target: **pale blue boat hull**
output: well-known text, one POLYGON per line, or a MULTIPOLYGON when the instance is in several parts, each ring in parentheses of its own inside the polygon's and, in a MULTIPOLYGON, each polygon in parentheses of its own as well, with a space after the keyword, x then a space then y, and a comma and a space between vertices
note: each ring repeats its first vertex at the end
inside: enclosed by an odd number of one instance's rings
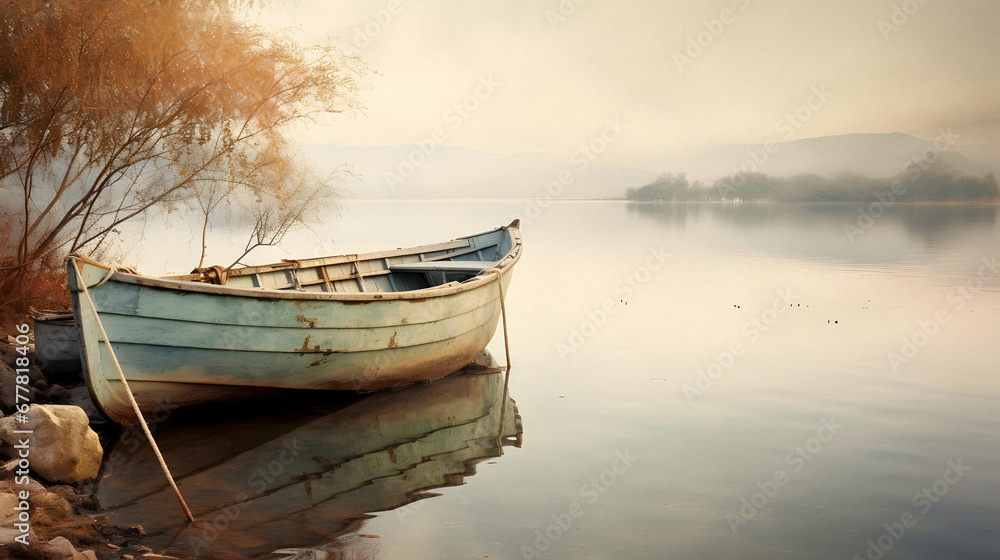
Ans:
POLYGON ((521 250, 520 233, 515 225, 459 240, 495 244, 477 252, 497 251, 499 258, 489 261, 453 258, 469 256, 468 249, 455 249, 455 241, 436 246, 348 256, 352 269, 370 269, 341 278, 332 276, 343 264, 339 256, 296 263, 295 280, 300 283, 314 271, 326 281, 310 284, 328 290, 343 290, 345 285, 378 291, 310 291, 293 282, 283 289, 254 288, 251 283, 267 284, 275 275, 288 276, 282 263, 249 269, 254 274, 231 275, 226 286, 192 281, 188 277, 152 278, 115 270, 75 255, 68 260, 69 280, 75 318, 81 332, 85 377, 98 406, 112 420, 127 425, 136 419, 97 323, 99 316, 130 387, 143 413, 209 402, 262 396, 279 389, 376 390, 440 378, 469 364, 494 337, 501 314, 499 278, 505 292, 521 250), (435 282, 443 283, 415 290, 381 291, 378 286, 435 282), (77 277, 77 267, 89 292, 84 293, 77 277), (92 311, 87 293, 98 313, 92 311))

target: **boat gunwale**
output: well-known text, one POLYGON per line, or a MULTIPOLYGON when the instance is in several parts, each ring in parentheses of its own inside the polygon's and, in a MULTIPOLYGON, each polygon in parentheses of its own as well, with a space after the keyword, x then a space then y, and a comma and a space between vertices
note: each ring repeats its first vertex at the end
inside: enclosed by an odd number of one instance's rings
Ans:
MULTIPOLYGON (((505 230, 510 234, 512 242, 511 249, 491 267, 480 272, 476 276, 460 282, 453 282, 421 289, 398 292, 318 292, 235 287, 129 273, 93 260, 83 255, 75 254, 68 258, 111 271, 111 276, 98 283, 110 280, 124 283, 178 291, 203 293, 215 295, 253 298, 271 300, 277 299, 303 301, 338 301, 348 303, 369 303, 381 301, 405 301, 418 302, 433 298, 440 298, 475 289, 492 282, 496 276, 490 271, 496 270, 502 275, 519 260, 523 241, 516 223, 490 231, 505 230)), ((432 244, 410 248, 393 250, 402 254, 420 253, 441 244, 432 244)), ((388 251, 376 251, 352 256, 359 260, 366 260, 369 255, 381 255, 388 251)), ((298 263, 343 257, 344 255, 332 257, 299 260, 298 263)), ((251 268, 262 268, 276 265, 259 265, 251 268)), ((475 235, 444 242, 449 243, 475 235)), ((295 262, 288 262, 289 267, 295 267, 295 262)))

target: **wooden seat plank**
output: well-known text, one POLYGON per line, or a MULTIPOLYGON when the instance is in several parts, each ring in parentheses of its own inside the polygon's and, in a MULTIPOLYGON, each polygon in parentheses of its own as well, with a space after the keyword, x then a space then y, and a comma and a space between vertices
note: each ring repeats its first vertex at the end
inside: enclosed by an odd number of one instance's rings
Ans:
POLYGON ((426 261, 415 263, 406 263, 394 264, 390 266, 390 270, 394 272, 448 272, 459 273, 463 272, 472 273, 476 273, 496 265, 496 261, 426 261))

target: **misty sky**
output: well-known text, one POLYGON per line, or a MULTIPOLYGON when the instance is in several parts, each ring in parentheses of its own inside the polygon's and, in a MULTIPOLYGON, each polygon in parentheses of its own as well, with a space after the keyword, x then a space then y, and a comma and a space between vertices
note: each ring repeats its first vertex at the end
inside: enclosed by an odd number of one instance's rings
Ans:
POLYGON ((277 0, 267 21, 287 28, 302 40, 333 35, 345 48, 357 51, 376 71, 362 100, 368 108, 360 117, 336 117, 334 126, 310 129, 305 140, 368 145, 414 143, 429 139, 438 144, 507 153, 528 152, 569 153, 603 135, 608 142, 604 157, 622 164, 655 165, 658 155, 686 153, 726 143, 760 143, 855 132, 900 132, 1000 117, 1000 33, 1000 3, 996 0, 805 0, 551 1, 277 0))

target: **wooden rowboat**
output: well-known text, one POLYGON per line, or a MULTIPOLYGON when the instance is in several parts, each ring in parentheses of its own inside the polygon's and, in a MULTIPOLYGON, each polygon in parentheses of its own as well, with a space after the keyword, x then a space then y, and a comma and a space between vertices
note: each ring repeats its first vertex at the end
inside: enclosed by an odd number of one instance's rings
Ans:
POLYGON ((265 396, 282 389, 348 390, 370 391, 440 378, 469 364, 493 338, 501 313, 501 300, 523 248, 517 219, 508 226, 446 242, 406 249, 291 261, 227 270, 213 266, 182 276, 154 278, 103 265, 76 254, 68 259, 69 285, 76 324, 80 330, 85 377, 97 407, 114 422, 127 425, 137 421, 98 325, 102 323, 143 416, 163 409, 265 396))

